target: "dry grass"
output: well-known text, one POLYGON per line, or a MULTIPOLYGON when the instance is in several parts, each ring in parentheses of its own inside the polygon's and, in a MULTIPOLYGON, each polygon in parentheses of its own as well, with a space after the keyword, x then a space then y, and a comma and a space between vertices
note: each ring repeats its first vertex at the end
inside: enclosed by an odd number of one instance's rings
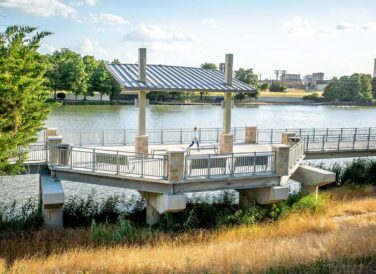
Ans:
POLYGON ((323 91, 307 92, 305 90, 297 89, 289 89, 285 92, 271 92, 269 91, 261 92, 260 95, 261 98, 266 97, 280 97, 297 98, 301 98, 308 95, 315 93, 316 93, 320 96, 322 96, 323 91))
MULTIPOLYGON (((63 230, 67 233, 59 232, 48 238, 58 237, 50 251, 45 245, 41 253, 49 256, 34 256, 38 253, 38 243, 44 242, 44 238, 49 231, 41 232, 38 237, 30 236, 29 241, 19 239, 18 245, 27 250, 30 243, 34 242, 34 248, 29 250, 29 257, 18 256, 16 260, 6 270, 10 273, 54 273, 87 271, 91 273, 156 272, 160 273, 179 272, 237 272, 262 271, 269 267, 296 266, 303 264, 312 264, 318 260, 339 261, 344 257, 349 258, 356 258, 364 256, 376 256, 376 205, 375 188, 364 188, 357 190, 340 188, 328 191, 332 196, 324 211, 318 214, 301 213, 292 214, 277 222, 257 225, 250 227, 240 227, 211 231, 196 231, 177 236, 166 234, 155 234, 150 240, 149 244, 144 243, 138 246, 95 247, 89 238, 87 230, 63 230)), ((0 273, 5 270, 4 261, 0 260, 0 273)), ((17 245, 15 241, 10 245, 17 245)))

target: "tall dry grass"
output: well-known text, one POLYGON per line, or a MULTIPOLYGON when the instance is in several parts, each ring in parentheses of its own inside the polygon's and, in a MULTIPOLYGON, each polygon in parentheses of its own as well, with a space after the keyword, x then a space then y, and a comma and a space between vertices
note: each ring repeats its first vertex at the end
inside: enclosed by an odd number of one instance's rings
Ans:
POLYGON ((258 272, 270 267, 293 266, 312 263, 318 260, 326 260, 333 261, 348 257, 372 256, 376 255, 376 240, 374 236, 376 231, 376 223, 371 225, 344 230, 339 233, 335 231, 320 234, 314 233, 307 233, 299 235, 269 239, 254 239, 250 240, 245 238, 223 242, 195 243, 176 246, 166 243, 151 247, 122 247, 91 249, 86 250, 82 249, 74 250, 60 254, 54 254, 46 258, 34 258, 17 260, 9 270, 10 274, 22 271, 29 273, 56 273, 66 272, 70 273, 84 271, 95 273, 133 273, 140 272, 144 273, 197 272, 208 272, 212 273, 227 272, 246 272, 253 271, 258 272))
MULTIPOLYGON (((89 229, 69 229, 58 231, 42 230, 20 237, 16 234, 3 239, 0 251, 0 256, 9 259, 8 272, 46 273, 86 271, 94 273, 103 272, 109 273, 132 272, 156 272, 160 273, 175 272, 235 272, 261 271, 269 267, 290 266, 313 263, 318 260, 338 261, 343 257, 354 258, 365 256, 376 256, 376 206, 375 187, 355 190, 343 188, 328 191, 332 198, 327 203, 324 210, 316 214, 305 212, 293 213, 274 223, 266 223, 248 227, 238 227, 216 230, 197 230, 177 235, 157 232, 144 239, 138 240, 138 245, 128 246, 115 246, 99 247, 91 239, 89 229)), ((0 273, 5 264, 0 261, 0 273)))

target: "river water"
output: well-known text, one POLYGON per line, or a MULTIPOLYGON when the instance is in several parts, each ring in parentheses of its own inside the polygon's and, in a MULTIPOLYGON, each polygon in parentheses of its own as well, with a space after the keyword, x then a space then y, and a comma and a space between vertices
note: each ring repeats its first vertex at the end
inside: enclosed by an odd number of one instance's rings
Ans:
MULTIPOLYGON (((320 128, 333 127, 337 128, 346 127, 376 127, 376 107, 345 107, 298 105, 253 105, 251 106, 234 107, 232 113, 232 126, 243 126, 252 125, 262 128, 320 128)), ((115 129, 137 129, 137 108, 133 106, 117 105, 103 105, 93 106, 84 105, 80 106, 61 106, 53 111, 46 122, 47 127, 56 127, 64 131, 115 129)), ((172 106, 152 105, 147 108, 147 128, 190 128, 194 126, 201 127, 222 127, 222 110, 220 106, 172 106)), ((24 175, 13 177, 0 177, 0 204, 8 204, 16 200, 19 204, 31 197, 38 197, 38 175, 24 175)), ((74 195, 86 197, 94 188, 99 199, 115 193, 128 195, 136 193, 134 191, 76 183, 64 181, 63 186, 67 197, 74 195)))

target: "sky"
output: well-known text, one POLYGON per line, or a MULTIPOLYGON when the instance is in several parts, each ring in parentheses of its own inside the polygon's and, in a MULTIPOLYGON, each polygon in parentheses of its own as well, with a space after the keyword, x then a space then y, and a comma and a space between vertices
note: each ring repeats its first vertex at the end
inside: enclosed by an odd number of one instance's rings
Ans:
POLYGON ((215 0, 122 0, 0 0, 0 32, 8 25, 28 25, 37 27, 41 31, 50 31, 54 34, 46 38, 41 47, 42 53, 51 53, 62 48, 68 48, 84 55, 93 55, 99 59, 112 60, 116 58, 125 63, 137 63, 137 48, 147 47, 147 63, 152 64, 162 64, 188 66, 198 66, 203 62, 224 63, 225 53, 234 53, 234 68, 251 68, 263 78, 274 78, 274 69, 282 69, 290 73, 305 75, 315 72, 324 72, 326 80, 335 76, 348 75, 354 73, 373 73, 373 61, 376 57, 376 0, 312 0, 308 1, 288 0, 235 0, 231 1, 215 0))

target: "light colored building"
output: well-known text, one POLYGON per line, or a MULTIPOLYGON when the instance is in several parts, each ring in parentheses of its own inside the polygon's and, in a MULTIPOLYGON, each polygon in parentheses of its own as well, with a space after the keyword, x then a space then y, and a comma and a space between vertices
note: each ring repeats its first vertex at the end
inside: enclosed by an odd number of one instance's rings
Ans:
POLYGON ((282 81, 287 82, 301 82, 301 75, 299 74, 283 74, 282 77, 282 81))
POLYGON ((324 73, 320 72, 316 72, 318 73, 313 73, 312 76, 312 82, 315 83, 318 81, 323 81, 324 79, 324 73))

